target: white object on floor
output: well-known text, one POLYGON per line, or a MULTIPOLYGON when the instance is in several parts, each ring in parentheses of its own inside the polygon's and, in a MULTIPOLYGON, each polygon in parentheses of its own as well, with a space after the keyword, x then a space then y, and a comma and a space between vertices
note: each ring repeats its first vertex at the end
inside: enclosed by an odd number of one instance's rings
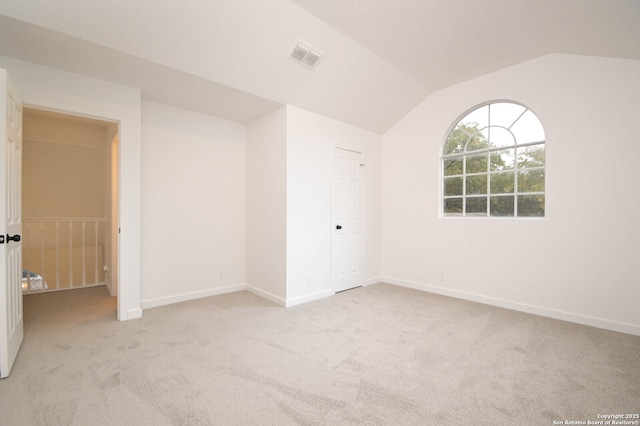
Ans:
POLYGON ((48 289, 48 285, 42 276, 30 271, 23 271, 22 278, 22 288, 23 292, 30 291, 39 291, 43 290, 48 289))

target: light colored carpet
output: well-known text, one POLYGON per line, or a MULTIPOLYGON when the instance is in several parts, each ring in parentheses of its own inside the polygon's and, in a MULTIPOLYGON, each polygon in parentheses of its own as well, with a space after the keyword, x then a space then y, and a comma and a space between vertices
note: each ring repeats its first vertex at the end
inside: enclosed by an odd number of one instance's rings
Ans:
POLYGON ((297 425, 424 425, 552 425, 554 420, 598 420, 598 414, 633 413, 640 412, 640 337, 563 322, 378 283, 285 310, 245 291, 147 310, 139 321, 116 322, 115 303, 102 287, 25 297, 25 339, 10 378, 0 381, 0 423, 10 425, 297 425))

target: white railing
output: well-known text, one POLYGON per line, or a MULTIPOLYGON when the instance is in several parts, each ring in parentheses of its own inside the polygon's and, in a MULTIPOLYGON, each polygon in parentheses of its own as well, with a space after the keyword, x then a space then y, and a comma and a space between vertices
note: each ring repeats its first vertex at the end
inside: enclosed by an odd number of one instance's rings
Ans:
POLYGON ((93 286, 104 285, 104 263, 105 218, 23 218, 23 291, 30 292, 52 291, 93 286))

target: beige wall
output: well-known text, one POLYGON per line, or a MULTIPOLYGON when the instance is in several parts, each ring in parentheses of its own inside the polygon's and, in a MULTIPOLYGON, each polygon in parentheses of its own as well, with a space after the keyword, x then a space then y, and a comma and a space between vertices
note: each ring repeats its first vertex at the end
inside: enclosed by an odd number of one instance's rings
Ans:
MULTIPOLYGON (((36 110, 26 109, 23 130, 23 221, 24 251, 23 262, 24 268, 46 276, 50 288, 64 288, 83 284, 81 254, 73 252, 84 246, 92 252, 84 259, 88 272, 87 283, 104 282, 103 265, 111 265, 111 253, 105 251, 109 222, 88 222, 84 234, 79 223, 73 223, 73 233, 68 232, 69 224, 61 221, 58 232, 54 222, 34 223, 28 219, 63 218, 106 218, 110 203, 111 183, 109 179, 111 162, 111 141, 117 136, 117 126, 102 122, 36 110), (70 265, 66 251, 75 253, 73 279, 64 276, 56 277, 55 256, 63 265, 70 265), (42 259, 42 247, 47 255, 42 259), (99 281, 95 280, 96 271, 99 281)), ((69 275, 64 267, 59 273, 69 275)))
POLYGON ((106 212, 105 239, 105 264, 108 269, 105 273, 105 284, 111 296, 117 296, 117 286, 118 269, 117 252, 118 230, 118 148, 119 136, 118 125, 115 123, 110 123, 107 128, 106 141, 108 151, 106 156, 106 169, 108 174, 105 180, 105 202, 107 206, 106 212))
POLYGON ((36 113, 26 110, 24 122, 23 168, 23 218, 62 217, 105 217, 106 195, 107 133, 106 125, 87 121, 76 121, 64 119, 57 115, 36 113))

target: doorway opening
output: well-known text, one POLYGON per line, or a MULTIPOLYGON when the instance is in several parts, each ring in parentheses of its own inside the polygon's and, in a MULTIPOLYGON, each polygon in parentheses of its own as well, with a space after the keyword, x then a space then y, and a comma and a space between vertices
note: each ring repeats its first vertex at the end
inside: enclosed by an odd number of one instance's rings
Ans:
POLYGON ((83 288, 103 286, 113 298, 118 295, 118 157, 119 129, 118 123, 52 111, 25 107, 23 123, 22 194, 23 249, 22 258, 22 287, 24 295, 28 295, 83 288))

